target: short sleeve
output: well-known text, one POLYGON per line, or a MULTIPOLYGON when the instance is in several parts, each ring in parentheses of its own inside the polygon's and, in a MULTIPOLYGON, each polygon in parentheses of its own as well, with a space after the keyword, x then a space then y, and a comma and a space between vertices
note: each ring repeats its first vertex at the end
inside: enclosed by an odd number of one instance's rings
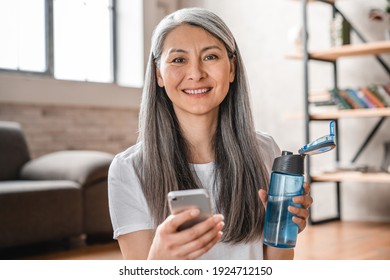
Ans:
POLYGON ((263 132, 256 132, 258 141, 259 141, 261 153, 264 159, 265 164, 268 172, 271 173, 272 169, 273 162, 275 158, 281 155, 281 151, 279 147, 271 135, 268 134, 263 132))
POLYGON ((114 232, 113 238, 116 239, 121 235, 141 230, 153 229, 153 223, 148 206, 141 187, 140 181, 135 171, 134 165, 135 159, 135 155, 139 147, 134 146, 120 154, 116 155, 109 168, 108 181, 108 188, 109 206, 110 214, 114 232))

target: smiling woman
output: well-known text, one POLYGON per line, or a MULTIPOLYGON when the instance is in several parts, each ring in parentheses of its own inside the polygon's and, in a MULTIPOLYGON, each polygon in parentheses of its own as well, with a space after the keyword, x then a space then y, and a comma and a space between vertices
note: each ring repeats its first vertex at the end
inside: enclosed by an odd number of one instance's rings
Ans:
MULTIPOLYGON (((176 11, 162 20, 154 31, 142 99, 140 117, 140 134, 138 143, 116 156, 109 170, 109 200, 111 217, 114 229, 114 238, 118 239, 122 254, 127 259, 254 259, 272 258, 292 259, 294 249, 280 249, 263 246, 262 238, 267 186, 273 160, 281 152, 270 135, 255 132, 249 100, 249 92, 240 51, 230 30, 218 16, 207 10, 199 8, 190 8, 176 11), (179 230, 181 225, 200 216, 200 211, 191 208, 179 213, 170 214, 166 194, 173 191, 205 188, 212 195, 211 204, 215 215, 184 230, 179 230)), ((304 195, 296 197, 304 207, 292 207, 291 211, 299 216, 295 221, 302 231, 305 227, 311 200, 308 186, 304 195)))

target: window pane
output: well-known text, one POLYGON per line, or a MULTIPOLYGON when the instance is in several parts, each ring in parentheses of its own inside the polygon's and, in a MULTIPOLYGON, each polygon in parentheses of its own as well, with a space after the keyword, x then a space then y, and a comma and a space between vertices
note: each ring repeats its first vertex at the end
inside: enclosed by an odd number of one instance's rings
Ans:
POLYGON ((45 41, 45 0, 13 0, 15 1, 0 0, 0 36, 1 40, 0 49, 0 68, 15 69, 30 71, 37 71, 42 72, 46 70, 45 41))
POLYGON ((118 39, 117 43, 118 63, 118 84, 125 86, 139 87, 143 87, 144 69, 144 47, 143 40, 144 42, 143 29, 143 0, 116 0, 117 8, 117 29, 118 39))
POLYGON ((110 0, 54 0, 54 74, 56 78, 75 80, 80 80, 100 82, 112 82, 112 52, 111 11, 110 0))

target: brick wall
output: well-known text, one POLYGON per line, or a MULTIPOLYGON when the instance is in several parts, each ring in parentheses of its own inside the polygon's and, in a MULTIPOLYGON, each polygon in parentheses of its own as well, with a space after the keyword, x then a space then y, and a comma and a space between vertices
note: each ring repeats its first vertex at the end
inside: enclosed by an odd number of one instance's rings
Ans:
POLYGON ((136 142, 138 127, 138 109, 126 109, 83 107, 57 106, 22 104, 8 104, 0 103, 0 120, 7 121, 14 121, 19 122, 22 126, 29 146, 31 157, 34 158, 50 152, 62 150, 76 150, 80 149, 105 151, 115 154, 125 149, 136 142))

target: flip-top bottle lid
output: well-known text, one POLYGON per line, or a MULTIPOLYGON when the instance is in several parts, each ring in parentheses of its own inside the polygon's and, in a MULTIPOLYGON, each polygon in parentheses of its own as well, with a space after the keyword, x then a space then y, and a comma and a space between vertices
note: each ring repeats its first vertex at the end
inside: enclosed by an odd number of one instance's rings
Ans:
POLYGON ((279 157, 275 158, 272 169, 274 171, 282 173, 300 175, 304 174, 304 156, 287 151, 282 151, 282 155, 279 157))

